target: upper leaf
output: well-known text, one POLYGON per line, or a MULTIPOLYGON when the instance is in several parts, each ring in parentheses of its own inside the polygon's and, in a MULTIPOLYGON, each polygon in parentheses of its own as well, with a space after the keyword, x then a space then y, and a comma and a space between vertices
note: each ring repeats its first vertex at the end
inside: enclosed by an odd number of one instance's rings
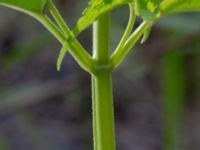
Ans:
POLYGON ((185 12, 194 11, 200 11, 200 0, 134 0, 135 4, 136 7, 135 7, 137 15, 141 16, 144 20, 151 23, 157 19, 163 16, 173 14, 185 12))
POLYGON ((133 2, 133 0, 91 0, 89 3, 89 4, 88 8, 84 11, 82 16, 79 20, 77 24, 77 25, 73 31, 75 35, 76 35, 82 31, 94 22, 99 16, 107 11, 108 11, 122 5, 127 4, 131 2, 133 2))
POLYGON ((158 18, 159 18, 160 4, 162 0, 134 0, 135 4, 135 8, 137 15, 141 17, 146 21, 150 23, 151 23, 158 18))
POLYGON ((24 12, 33 13, 41 13, 39 14, 43 13, 47 4, 48 0, 0 0, 0 5, 2 5, 10 7, 24 12))
POLYGON ((175 13, 187 12, 192 11, 200 11, 200 0, 163 0, 160 6, 161 11, 162 15, 167 15, 175 13))

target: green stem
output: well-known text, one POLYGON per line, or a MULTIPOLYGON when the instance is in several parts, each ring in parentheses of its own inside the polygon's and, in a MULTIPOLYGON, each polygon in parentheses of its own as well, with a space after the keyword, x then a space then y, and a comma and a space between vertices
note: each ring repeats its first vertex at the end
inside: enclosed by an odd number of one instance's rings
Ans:
POLYGON ((43 16, 43 15, 36 14, 34 17, 46 28, 49 32, 53 34, 56 39, 61 43, 62 43, 62 44, 66 42, 66 38, 65 37, 58 27, 56 26, 55 25, 47 16, 43 16))
POLYGON ((119 49, 116 51, 114 53, 111 58, 112 64, 113 64, 113 68, 115 68, 119 66, 126 56, 131 49, 144 33, 144 32, 149 26, 149 24, 148 23, 144 21, 134 32, 129 38, 126 42, 123 48, 119 49))
POLYGON ((69 28, 60 14, 56 7, 51 0, 50 2, 49 0, 49 9, 51 14, 57 23, 64 33, 64 34, 69 36, 71 33, 70 29, 69 28))
POLYGON ((112 87, 111 72, 109 71, 105 71, 101 73, 100 73, 96 76, 92 76, 93 96, 93 122, 94 146, 94 150, 115 150, 115 140, 114 125, 113 108, 113 104, 112 87))
POLYGON ((93 123, 94 145, 94 150, 115 150, 115 137, 114 120, 113 107, 112 84, 112 71, 110 65, 110 15, 111 14, 107 13, 101 16, 93 25, 94 29, 94 35, 93 33, 94 41, 94 51, 93 53, 94 57, 98 63, 99 67, 96 73, 92 75, 93 105, 93 123))
POLYGON ((110 26, 110 17, 108 13, 107 13, 105 14, 104 14, 94 23, 93 28, 93 57, 97 60, 99 64, 108 64, 108 63, 110 59, 110 26))
POLYGON ((126 42, 128 38, 132 31, 135 21, 136 16, 134 11, 134 7, 132 3, 129 4, 130 14, 129 21, 123 36, 120 42, 115 51, 120 51, 118 50, 122 49, 126 42))
POLYGON ((163 94, 164 102, 163 100, 164 120, 164 150, 180 150, 179 143, 181 141, 177 140, 180 139, 180 131, 181 125, 180 123, 182 118, 183 112, 184 107, 183 106, 186 90, 186 85, 185 81, 186 81, 184 66, 184 58, 182 54, 174 50, 172 50, 165 54, 163 65, 164 72, 163 73, 163 94))
MULTIPOLYGON (((73 34, 68 26, 65 22, 63 18, 60 14, 56 7, 52 1, 50 1, 49 4, 50 12, 53 17, 60 28, 63 32, 65 37, 68 39, 70 45, 71 43, 73 47, 74 45, 74 49, 78 50, 76 52, 75 50, 71 51, 71 52, 74 57, 79 63, 79 64, 83 64, 86 63, 86 65, 91 67, 89 71, 88 69, 86 70, 90 72, 94 69, 92 69, 93 65, 92 65, 94 62, 92 58, 89 54, 83 47, 73 34), (79 60, 84 60, 84 63, 80 63, 82 62, 79 60), (90 63, 91 62, 93 63, 90 63)), ((63 44, 66 44, 66 40, 65 43, 63 44)))
POLYGON ((83 47, 78 43, 76 39, 75 38, 72 42, 71 40, 70 42, 71 38, 65 37, 68 35, 63 34, 57 26, 46 16, 44 16, 36 14, 34 17, 50 31, 58 40, 61 44, 65 45, 67 43, 69 47, 69 51, 71 54, 82 68, 87 71, 90 72, 94 72, 94 61, 93 59, 83 47))

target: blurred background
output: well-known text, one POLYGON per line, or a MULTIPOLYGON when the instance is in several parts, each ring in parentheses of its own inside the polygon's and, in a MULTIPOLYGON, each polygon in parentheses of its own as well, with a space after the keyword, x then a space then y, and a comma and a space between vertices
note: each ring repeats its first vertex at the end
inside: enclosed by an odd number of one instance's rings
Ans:
MULTIPOLYGON (((69 54, 65 57, 61 72, 56 72, 56 64, 57 58, 60 48, 60 44, 49 34, 45 28, 32 18, 24 14, 4 7, 0 7, 0 100, 0 150, 92 150, 92 134, 91 93, 90 76, 81 69, 69 54)), ((153 27, 151 35, 148 41, 142 45, 138 43, 134 49, 119 68, 114 72, 113 79, 115 110, 117 145, 117 150, 200 150, 200 51, 200 13, 188 13, 186 14, 176 15, 162 19, 153 27)), ((88 0, 75 1, 69 0, 57 0, 56 5, 71 28, 75 26, 77 20, 80 16, 83 9, 87 6, 88 0)), ((124 6, 112 11, 112 24, 111 31, 112 35, 111 44, 112 51, 115 48, 121 37, 127 24, 128 16, 128 7, 124 6)), ((91 37, 91 28, 89 28, 78 37, 83 45, 91 53, 92 46, 91 37)), ((136 27, 142 21, 137 18, 136 27)))

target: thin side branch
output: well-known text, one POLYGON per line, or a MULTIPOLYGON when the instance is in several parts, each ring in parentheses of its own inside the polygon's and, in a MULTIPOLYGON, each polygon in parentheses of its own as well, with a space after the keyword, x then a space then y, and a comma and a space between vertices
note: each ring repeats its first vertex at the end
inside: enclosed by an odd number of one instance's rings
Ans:
POLYGON ((143 23, 141 23, 141 24, 132 34, 128 39, 123 47, 124 48, 119 49, 112 55, 111 60, 113 67, 113 68, 117 68, 115 67, 119 66, 126 56, 131 49, 140 38, 143 34, 145 30, 149 27, 149 24, 147 22, 143 21, 143 23))
POLYGON ((129 21, 127 25, 126 29, 123 36, 122 37, 121 41, 120 42, 115 51, 116 52, 123 48, 128 38, 132 31, 135 21, 136 15, 135 14, 134 7, 132 3, 130 3, 129 6, 130 14, 129 21))
POLYGON ((71 54, 82 68, 87 71, 90 72, 91 72, 95 69, 91 66, 93 66, 94 61, 92 57, 89 54, 81 45, 77 40, 69 36, 67 38, 66 35, 50 20, 47 16, 37 15, 39 14, 35 15, 35 18, 42 24, 57 38, 59 42, 63 45, 67 43, 69 48, 69 51, 71 54))
POLYGON ((71 30, 70 29, 65 22, 63 18, 60 14, 58 10, 55 5, 54 5, 52 1, 50 1, 49 4, 49 9, 51 14, 60 28, 64 33, 65 35, 69 36, 71 34, 71 30))

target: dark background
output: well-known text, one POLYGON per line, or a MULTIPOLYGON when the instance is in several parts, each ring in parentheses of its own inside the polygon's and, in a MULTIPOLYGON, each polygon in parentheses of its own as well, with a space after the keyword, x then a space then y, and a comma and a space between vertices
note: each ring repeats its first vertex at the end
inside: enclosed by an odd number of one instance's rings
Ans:
MULTIPOLYGON (((24 14, 4 7, 0 7, 0 150, 92 150, 92 127, 91 104, 91 89, 90 76, 81 69, 69 54, 65 57, 61 72, 56 72, 56 62, 60 47, 59 43, 37 21, 24 14)), ((188 13, 164 18, 157 22, 153 28, 150 38, 145 44, 141 45, 138 43, 134 49, 119 68, 114 72, 113 78, 117 144, 117 149, 126 150, 175 150, 179 149, 184 150, 200 150, 200 97, 200 13, 188 13)), ((64 18, 71 28, 75 26, 76 22, 80 16, 82 11, 87 5, 88 0, 57 0, 56 4, 64 18)), ((128 18, 128 7, 125 6, 112 11, 112 22, 111 31, 112 35, 111 44, 112 51, 115 48, 126 26, 128 18)), ((81 42, 91 53, 91 27, 78 36, 81 42)), ((142 21, 137 19, 136 26, 142 21)))

